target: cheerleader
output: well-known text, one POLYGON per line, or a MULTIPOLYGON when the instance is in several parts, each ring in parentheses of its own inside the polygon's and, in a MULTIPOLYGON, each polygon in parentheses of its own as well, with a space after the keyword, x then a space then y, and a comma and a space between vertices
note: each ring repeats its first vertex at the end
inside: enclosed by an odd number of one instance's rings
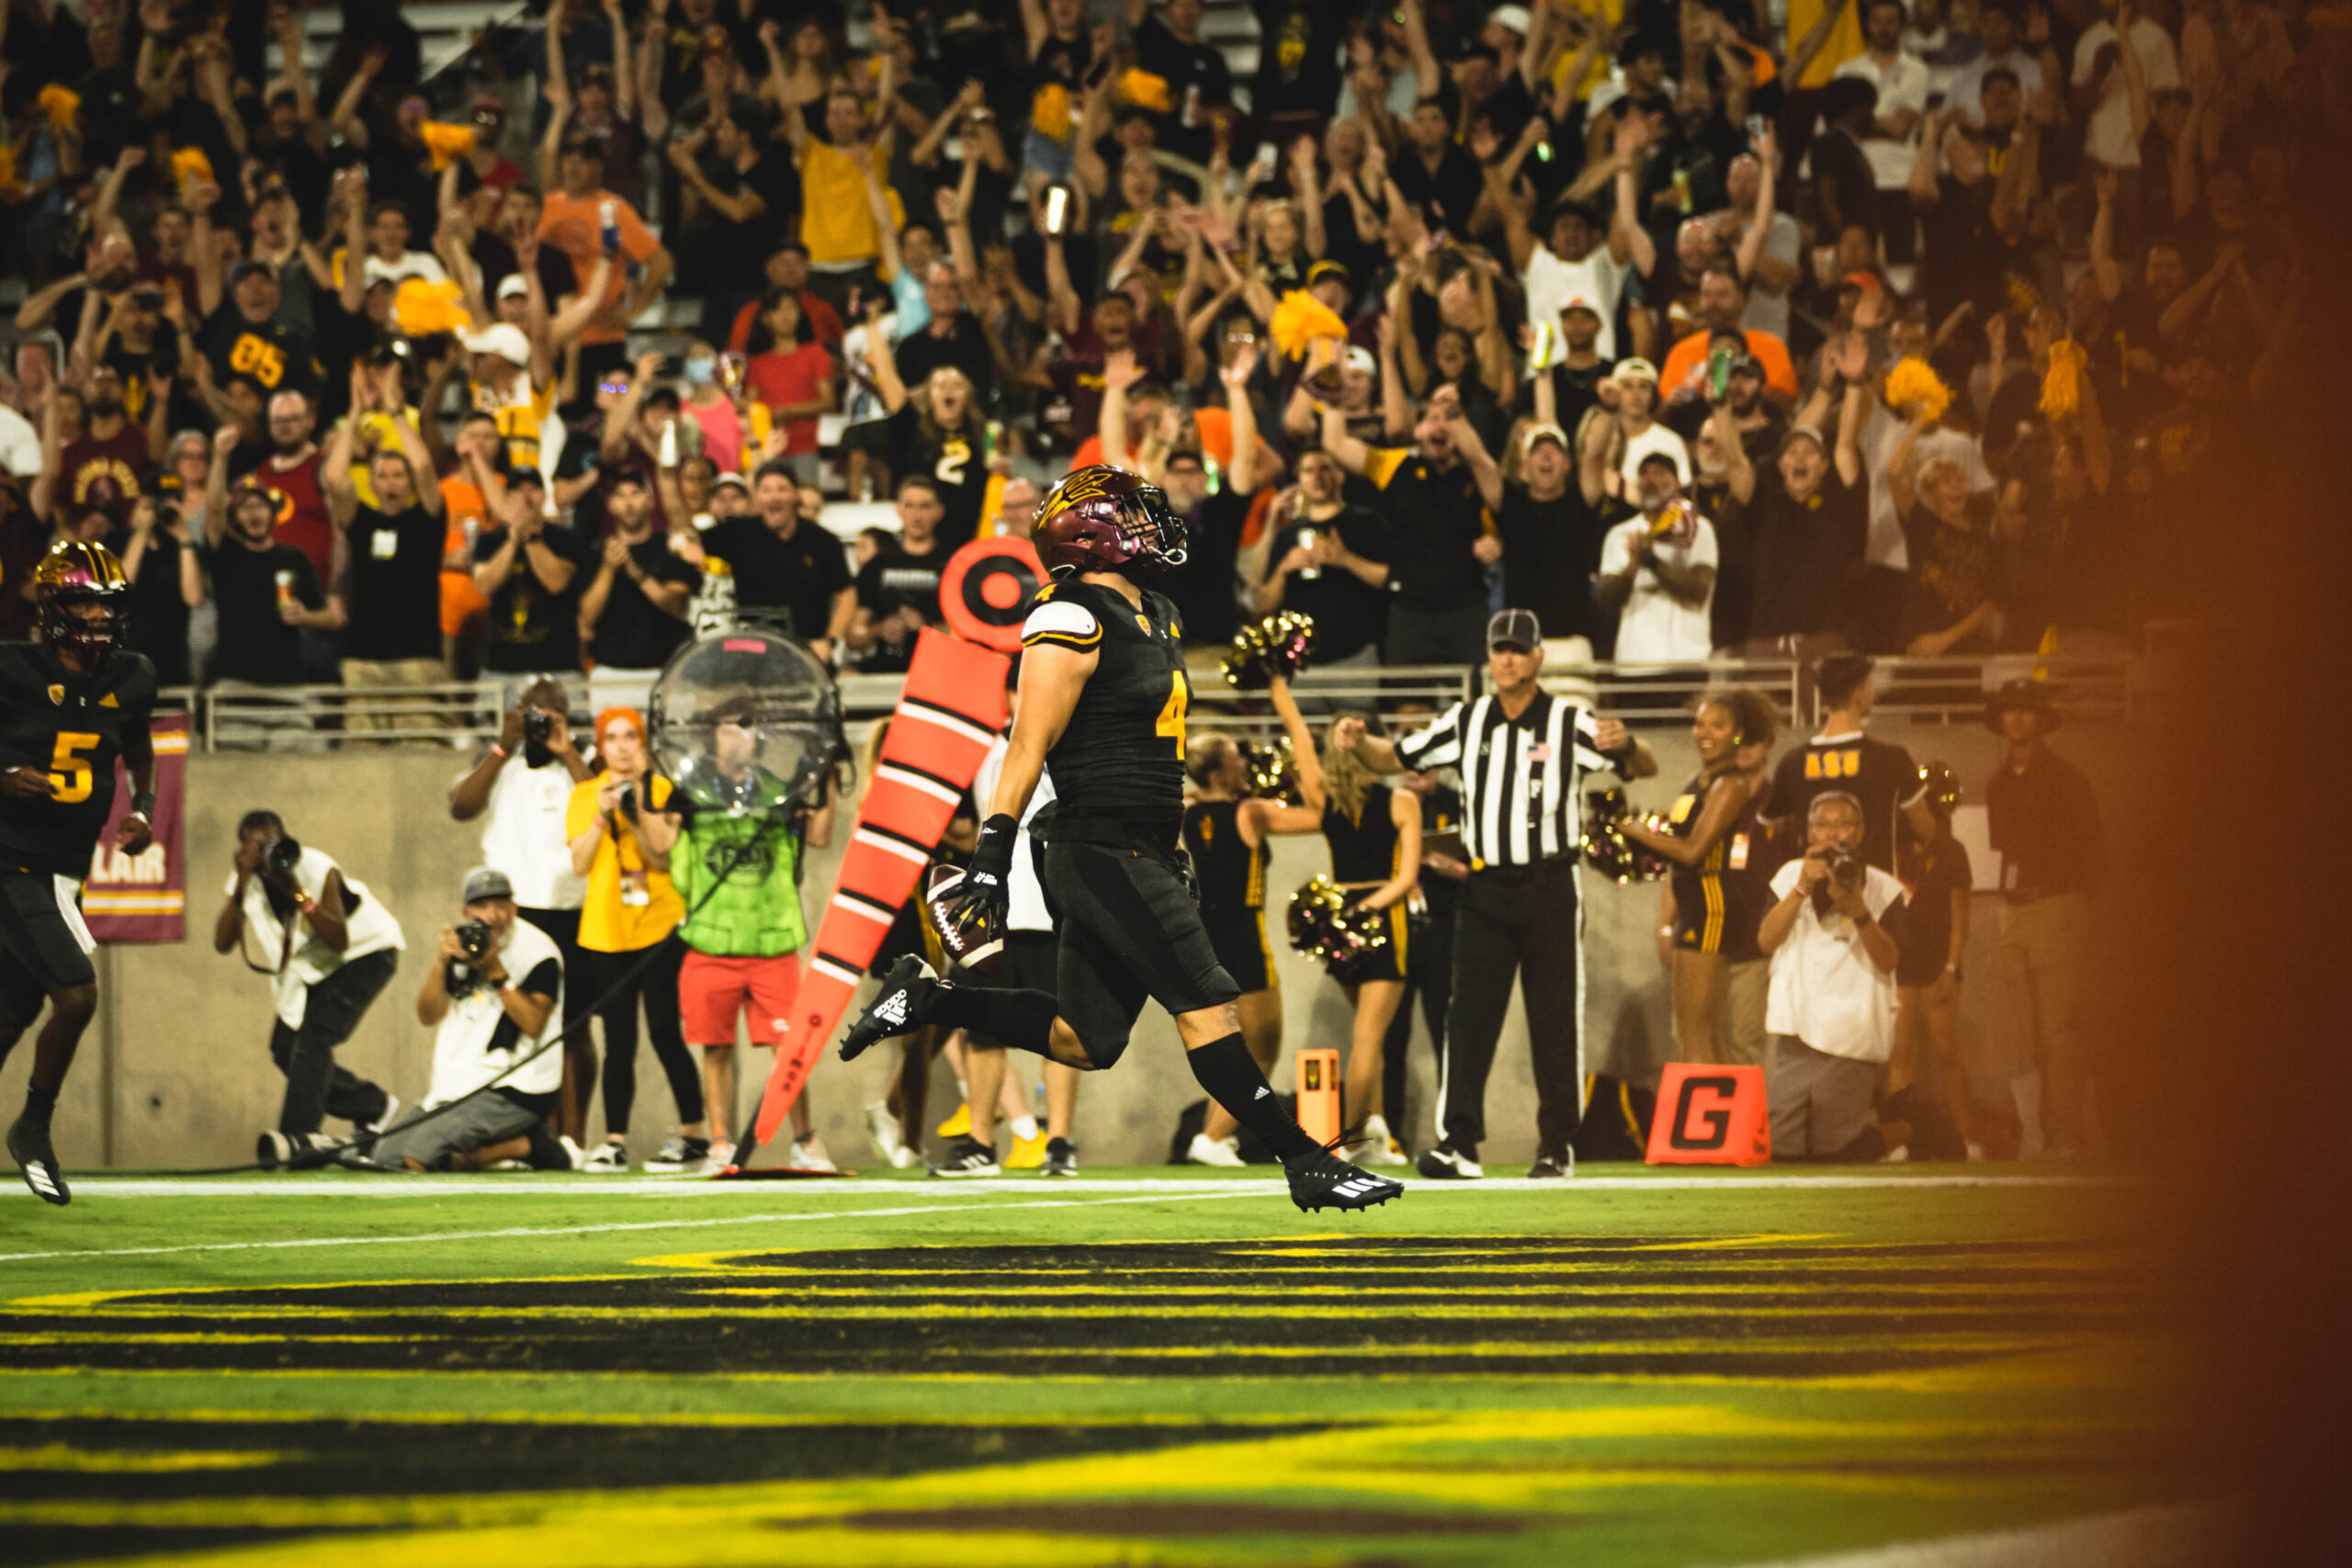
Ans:
POLYGON ((1332 879, 1346 894, 1351 908, 1385 914, 1386 942, 1363 952, 1341 983, 1355 1011, 1343 1088, 1344 1104, 1362 1118, 1360 1139, 1346 1156, 1361 1165, 1402 1165, 1406 1158, 1390 1135, 1383 1112, 1383 1043, 1404 995, 1408 959, 1408 901, 1417 890, 1421 856, 1420 796, 1381 781, 1354 750, 1327 741, 1321 761, 1326 802, 1319 824, 1331 853, 1332 879))
MULTIPOLYGON (((1262 1071, 1270 1073, 1280 1053, 1283 1026, 1281 998, 1263 918, 1269 835, 1316 832, 1323 820, 1324 787, 1312 740, 1284 679, 1277 674, 1269 681, 1272 700, 1294 750, 1304 804, 1294 807, 1278 798, 1252 798, 1250 768, 1239 748, 1225 736, 1199 736, 1189 746, 1185 768, 1192 791, 1182 822, 1182 842, 1195 871, 1202 918, 1218 961, 1242 990, 1238 1004, 1245 1045, 1262 1071)), ((1204 1127, 1188 1146, 1187 1162, 1213 1166, 1241 1166, 1237 1124, 1230 1114, 1212 1100, 1204 1127)))
POLYGON ((1771 744, 1777 720, 1770 700, 1748 689, 1706 693, 1693 705, 1692 734, 1702 768, 1677 798, 1663 833, 1629 821, 1622 827, 1625 837, 1672 863, 1657 939, 1673 980, 1678 1060, 1704 1063, 1719 1062, 1732 965, 1761 957, 1755 942, 1762 912, 1749 895, 1748 862, 1762 845, 1758 819, 1768 781, 1759 761, 1771 744))

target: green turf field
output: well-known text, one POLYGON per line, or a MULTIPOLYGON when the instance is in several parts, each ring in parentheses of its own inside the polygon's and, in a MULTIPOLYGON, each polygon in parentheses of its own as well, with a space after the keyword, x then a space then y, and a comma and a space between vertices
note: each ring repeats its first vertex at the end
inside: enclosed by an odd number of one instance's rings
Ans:
POLYGON ((1985 1168, 1674 1173, 1596 1167, 1569 1183, 1413 1184, 1403 1201, 1367 1216, 1300 1215, 1260 1173, 1089 1172, 1078 1182, 876 1179, 726 1183, 546 1177, 82 1179, 71 1210, 0 1201, 0 1561, 16 1564, 147 1556, 266 1564, 809 1563, 1743 1563, 2176 1502, 2194 1488, 2165 1467, 2178 1338, 2138 1283, 2147 1260, 2100 1238, 2131 1189, 2101 1179, 1982 1181, 1985 1168))

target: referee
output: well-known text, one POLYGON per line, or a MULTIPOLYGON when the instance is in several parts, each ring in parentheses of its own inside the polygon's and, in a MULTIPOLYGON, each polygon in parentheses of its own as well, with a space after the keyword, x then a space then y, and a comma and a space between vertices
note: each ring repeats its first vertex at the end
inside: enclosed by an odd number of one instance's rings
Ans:
POLYGON ((1514 977, 1523 974, 1531 1052, 1538 1096, 1538 1155, 1530 1177, 1565 1177, 1573 1171, 1572 1142, 1581 1115, 1581 921, 1576 876, 1583 787, 1587 772, 1608 768, 1627 780, 1655 773, 1656 760, 1624 728, 1537 688, 1544 655, 1541 626, 1532 611, 1511 608, 1493 616, 1487 630, 1490 694, 1452 707, 1425 728, 1393 743, 1363 734, 1360 719, 1338 720, 1332 738, 1381 772, 1456 766, 1463 778, 1463 837, 1471 860, 1456 912, 1453 983, 1438 1106, 1442 1142, 1417 1161, 1422 1176, 1471 1179, 1484 1175, 1476 1156, 1484 1135, 1484 1096, 1514 977))

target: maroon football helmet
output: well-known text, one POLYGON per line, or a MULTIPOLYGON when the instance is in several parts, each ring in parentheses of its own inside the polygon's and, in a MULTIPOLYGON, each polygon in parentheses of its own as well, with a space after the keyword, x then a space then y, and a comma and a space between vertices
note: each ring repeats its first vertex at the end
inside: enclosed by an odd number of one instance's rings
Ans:
POLYGON ((1151 577, 1187 559, 1185 525, 1171 511, 1162 490, 1125 470, 1101 464, 1071 471, 1052 488, 1038 505, 1032 536, 1041 560, 1050 571, 1125 571, 1133 576, 1151 577))

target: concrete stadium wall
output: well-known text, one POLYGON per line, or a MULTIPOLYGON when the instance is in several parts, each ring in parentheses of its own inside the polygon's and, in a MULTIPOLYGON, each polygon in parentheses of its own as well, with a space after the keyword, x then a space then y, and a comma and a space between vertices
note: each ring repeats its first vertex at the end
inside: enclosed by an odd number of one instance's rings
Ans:
MULTIPOLYGON (((414 1103, 429 1078, 432 1034, 414 1021, 413 1000, 435 931, 455 915, 457 887, 479 852, 478 833, 447 819, 444 791, 468 760, 454 751, 387 750, 321 756, 201 755, 189 759, 187 940, 179 944, 101 950, 101 1016, 85 1042, 58 1119, 60 1152, 68 1170, 100 1167, 192 1168, 247 1162, 258 1132, 274 1125, 283 1087, 265 1048, 273 1017, 266 980, 210 949, 238 817, 256 806, 279 810, 297 837, 331 853, 401 917, 412 947, 397 978, 341 1055, 349 1066, 414 1103)), ((1587 1068, 1645 1079, 1670 1055, 1669 997, 1655 952, 1656 886, 1617 887, 1586 873, 1587 1068)), ((1148 1009, 1134 1047, 1114 1072, 1087 1080, 1076 1130, 1083 1158, 1097 1165, 1155 1163, 1165 1157, 1178 1111, 1200 1096, 1165 1016, 1148 1009)), ((1346 1045, 1350 1015, 1338 987, 1285 946, 1279 914, 1290 890, 1329 864, 1317 838, 1278 840, 1270 874, 1271 931, 1285 1005, 1284 1055, 1274 1075, 1279 1087, 1292 1084, 1291 1054, 1301 1044, 1346 1045)), ((1998 1099, 2017 1066, 2000 1033, 1993 944, 1999 901, 1980 895, 1963 1004, 1964 1042, 1980 1098, 1998 1099)), ((860 1107, 884 1094, 899 1055, 887 1046, 849 1066, 827 1056, 811 1081, 820 1130, 838 1160, 872 1164, 860 1107)), ((2156 765, 2144 731, 2119 724, 2078 724, 2061 734, 2059 748, 2091 774, 2108 811, 2111 860, 2129 854, 2139 835, 2119 815, 2117 784, 2156 765)), ((1533 1097, 1522 1012, 1514 1000, 1488 1096, 1490 1139, 1483 1153, 1500 1163, 1532 1158, 1533 1097)), ((1874 732, 1954 765, 1975 801, 1998 757, 1998 741, 1975 728, 1881 724, 1874 732)), ((649 1047, 641 1047, 632 1153, 648 1155, 670 1127, 673 1108, 649 1047)), ((1693 766, 1686 731, 1646 731, 1663 771, 1634 792, 1638 807, 1664 807, 1693 766)), ((1411 1113, 1399 1131, 1417 1145, 1429 1141, 1435 1067, 1419 1022, 1411 1049, 1411 1113)), ((0 1072, 0 1111, 14 1116, 33 1052, 28 1036, 0 1072)), ((838 867, 839 850, 815 855, 806 882, 812 924, 838 867)), ((941 1066, 932 1085, 934 1119, 955 1105, 954 1084, 941 1066)), ((1035 1092, 1037 1063, 1017 1059, 1035 1092)))

